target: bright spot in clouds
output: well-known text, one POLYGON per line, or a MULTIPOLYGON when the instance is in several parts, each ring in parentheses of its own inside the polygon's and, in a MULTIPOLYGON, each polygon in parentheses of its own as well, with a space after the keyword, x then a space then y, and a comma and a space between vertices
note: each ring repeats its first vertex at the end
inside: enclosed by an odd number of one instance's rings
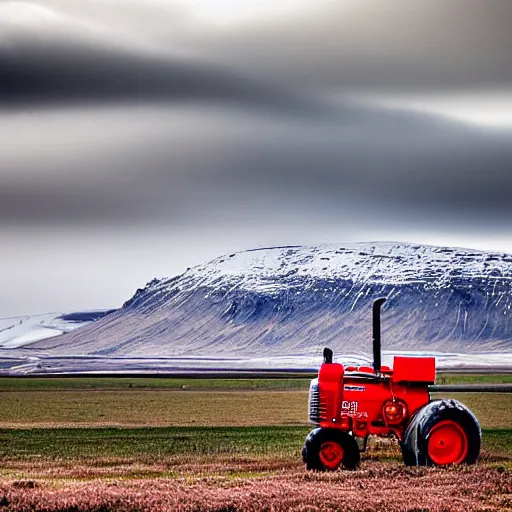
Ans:
POLYGON ((244 18, 267 17, 279 15, 300 8, 302 3, 306 3, 302 0, 205 0, 191 0, 185 5, 192 6, 198 15, 207 17, 220 22, 234 22, 244 18))
POLYGON ((477 126, 489 128, 512 128, 512 93, 487 92, 476 94, 463 93, 456 96, 427 97, 413 96, 379 96, 360 99, 354 98, 355 100, 365 104, 370 104, 383 107, 439 116, 477 126))

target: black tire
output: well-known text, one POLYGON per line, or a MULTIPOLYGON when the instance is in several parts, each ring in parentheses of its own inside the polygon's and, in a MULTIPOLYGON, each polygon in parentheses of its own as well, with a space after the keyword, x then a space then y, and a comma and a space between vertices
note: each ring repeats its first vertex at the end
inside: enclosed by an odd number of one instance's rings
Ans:
POLYGON ((448 421, 457 425, 466 436, 466 450, 460 452, 460 459, 456 463, 474 464, 480 454, 481 442, 481 430, 478 420, 470 410, 457 400, 444 399, 433 401, 421 408, 412 418, 406 429, 401 447, 405 464, 409 466, 421 466, 444 465, 449 463, 442 464, 433 460, 429 454, 429 441, 434 428, 442 422, 448 421))
POLYGON ((305 441, 302 451, 302 458, 307 470, 328 471, 333 471, 337 469, 341 466, 345 469, 350 470, 356 469, 360 462, 360 452, 356 440, 350 435, 337 429, 317 428, 310 432, 305 441), (335 467, 328 467, 322 462, 320 454, 322 445, 329 442, 334 442, 341 446, 343 450, 343 456, 339 464, 335 467))

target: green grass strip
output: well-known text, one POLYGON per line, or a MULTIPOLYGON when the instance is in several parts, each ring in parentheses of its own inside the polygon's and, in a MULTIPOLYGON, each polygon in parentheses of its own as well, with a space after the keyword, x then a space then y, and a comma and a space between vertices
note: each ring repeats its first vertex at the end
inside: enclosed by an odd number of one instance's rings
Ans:
MULTIPOLYGON (((31 429, 0 429, 0 460, 63 459, 84 459, 117 457, 155 460, 178 454, 204 455, 227 454, 244 454, 255 456, 298 457, 305 437, 311 427, 159 427, 157 428, 65 428, 31 429)), ((488 429, 483 431, 483 449, 490 453, 512 457, 512 429, 488 429)))

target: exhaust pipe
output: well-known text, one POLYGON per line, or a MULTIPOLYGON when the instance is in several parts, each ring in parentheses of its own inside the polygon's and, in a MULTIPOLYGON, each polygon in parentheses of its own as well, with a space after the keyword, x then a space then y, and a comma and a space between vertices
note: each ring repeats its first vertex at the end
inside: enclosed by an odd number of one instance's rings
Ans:
POLYGON ((385 298, 380 298, 375 300, 373 304, 373 368, 376 373, 380 372, 381 368, 381 324, 380 319, 381 307, 387 299, 385 298))
POLYGON ((325 346, 323 353, 323 362, 326 364, 332 364, 333 360, 333 351, 330 349, 326 347, 325 346))

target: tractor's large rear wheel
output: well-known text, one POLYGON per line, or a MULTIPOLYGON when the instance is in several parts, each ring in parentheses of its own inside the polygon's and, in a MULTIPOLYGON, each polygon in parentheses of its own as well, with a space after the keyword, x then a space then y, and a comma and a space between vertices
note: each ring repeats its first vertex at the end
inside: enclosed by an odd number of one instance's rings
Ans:
POLYGON ((360 459, 360 454, 358 444, 353 437, 347 433, 336 429, 322 428, 318 428, 311 431, 307 437, 302 452, 302 458, 308 470, 329 471, 334 471, 341 467, 348 469, 354 469, 359 465, 360 459))
POLYGON ((480 451, 481 441, 481 431, 479 423, 475 416, 462 404, 455 400, 436 400, 431 402, 418 411, 411 420, 405 432, 403 441, 401 444, 405 465, 437 465, 441 466, 460 463, 472 464, 476 462, 480 451))

